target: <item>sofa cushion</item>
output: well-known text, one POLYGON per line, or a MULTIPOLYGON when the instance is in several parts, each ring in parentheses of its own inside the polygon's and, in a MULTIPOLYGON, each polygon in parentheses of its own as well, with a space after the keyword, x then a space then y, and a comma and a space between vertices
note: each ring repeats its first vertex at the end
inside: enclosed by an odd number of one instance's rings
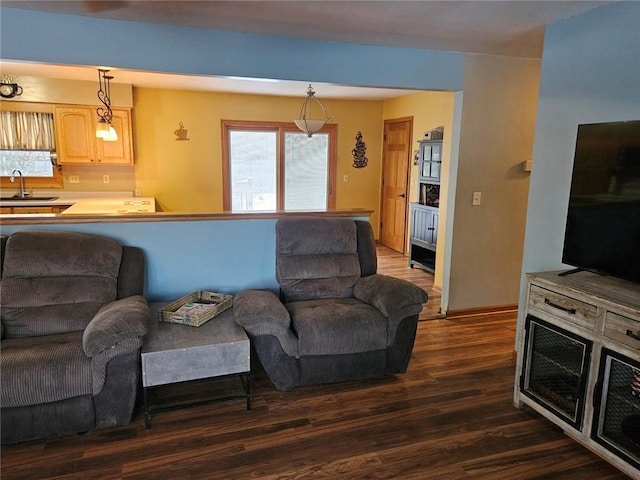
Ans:
POLYGON ((0 401, 2 408, 23 406, 53 402, 79 396, 92 394, 91 361, 84 353, 82 347, 82 331, 38 337, 7 339, 2 341, 0 360, 0 377, 2 385, 0 401))
POLYGON ((384 350, 387 346, 387 321, 377 309, 354 298, 341 298, 337 299, 323 299, 292 302, 285 304, 291 317, 292 327, 298 335, 300 355, 324 355, 347 354, 379 350, 384 350))
POLYGON ((356 226, 354 220, 343 218, 293 218, 279 220, 276 225, 276 276, 287 301, 307 300, 317 298, 343 298, 352 296, 354 284, 361 275, 360 261, 358 256, 356 226))
POLYGON ((7 241, 3 268, 1 306, 6 338, 40 335, 46 335, 83 330, 99 309, 108 302, 115 300, 117 293, 117 281, 122 255, 122 246, 115 240, 94 235, 66 232, 44 231, 25 231, 12 234, 7 241))

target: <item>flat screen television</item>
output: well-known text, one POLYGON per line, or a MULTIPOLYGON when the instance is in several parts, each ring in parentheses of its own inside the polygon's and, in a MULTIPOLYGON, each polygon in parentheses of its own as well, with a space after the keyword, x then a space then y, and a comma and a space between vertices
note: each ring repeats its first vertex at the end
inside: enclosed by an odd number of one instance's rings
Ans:
POLYGON ((564 241, 562 262, 582 270, 587 270, 640 283, 640 120, 632 121, 590 124, 583 124, 578 127, 570 195, 564 241))

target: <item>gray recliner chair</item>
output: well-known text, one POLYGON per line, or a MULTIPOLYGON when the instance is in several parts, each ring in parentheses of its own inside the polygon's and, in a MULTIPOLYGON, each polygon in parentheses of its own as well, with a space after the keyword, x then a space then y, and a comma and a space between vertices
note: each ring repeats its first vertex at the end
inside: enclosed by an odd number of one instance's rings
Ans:
POLYGON ((300 385, 355 380, 405 372, 411 356, 416 333, 418 316, 428 296, 423 290, 408 281, 377 274, 376 247, 370 223, 344 218, 301 218, 280 219, 276 225, 276 274, 280 287, 280 298, 270 291, 250 290, 241 292, 234 297, 234 318, 250 336, 254 349, 271 381, 278 390, 285 391, 300 385))
POLYGON ((115 240, 94 235, 66 232, 44 231, 23 231, 2 238, 1 315, 2 334, 0 363, 1 389, 1 443, 12 443, 50 436, 80 432, 130 423, 139 381, 139 349, 150 322, 150 312, 143 295, 145 261, 142 251, 135 247, 123 246, 115 240))

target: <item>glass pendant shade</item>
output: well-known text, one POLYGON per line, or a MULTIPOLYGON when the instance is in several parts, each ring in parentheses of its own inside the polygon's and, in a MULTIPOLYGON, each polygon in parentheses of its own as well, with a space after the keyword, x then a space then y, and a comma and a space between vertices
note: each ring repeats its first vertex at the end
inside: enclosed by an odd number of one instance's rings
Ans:
POLYGON ((104 137, 103 136, 103 141, 116 141, 118 140, 118 136, 116 131, 113 125, 109 125, 108 130, 108 131, 104 137))
POLYGON ((299 119, 295 120, 296 126, 309 137, 314 133, 318 132, 330 119, 322 102, 316 97, 311 85, 308 86, 307 93, 307 97, 302 106, 299 119), (313 118, 312 110, 315 104, 317 109, 323 118, 313 118))
POLYGON ((98 123, 96 127, 96 137, 104 139, 109 133, 109 125, 105 120, 101 119, 98 123))

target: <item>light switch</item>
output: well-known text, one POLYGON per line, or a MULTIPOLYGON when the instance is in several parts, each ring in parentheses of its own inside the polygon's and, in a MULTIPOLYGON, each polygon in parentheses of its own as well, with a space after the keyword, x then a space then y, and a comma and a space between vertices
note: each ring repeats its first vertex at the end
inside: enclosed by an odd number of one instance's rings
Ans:
POLYGON ((472 204, 473 206, 477 206, 481 205, 481 192, 473 192, 472 204))
POLYGON ((343 182, 346 183, 349 181, 349 176, 345 174, 343 177, 343 182))

